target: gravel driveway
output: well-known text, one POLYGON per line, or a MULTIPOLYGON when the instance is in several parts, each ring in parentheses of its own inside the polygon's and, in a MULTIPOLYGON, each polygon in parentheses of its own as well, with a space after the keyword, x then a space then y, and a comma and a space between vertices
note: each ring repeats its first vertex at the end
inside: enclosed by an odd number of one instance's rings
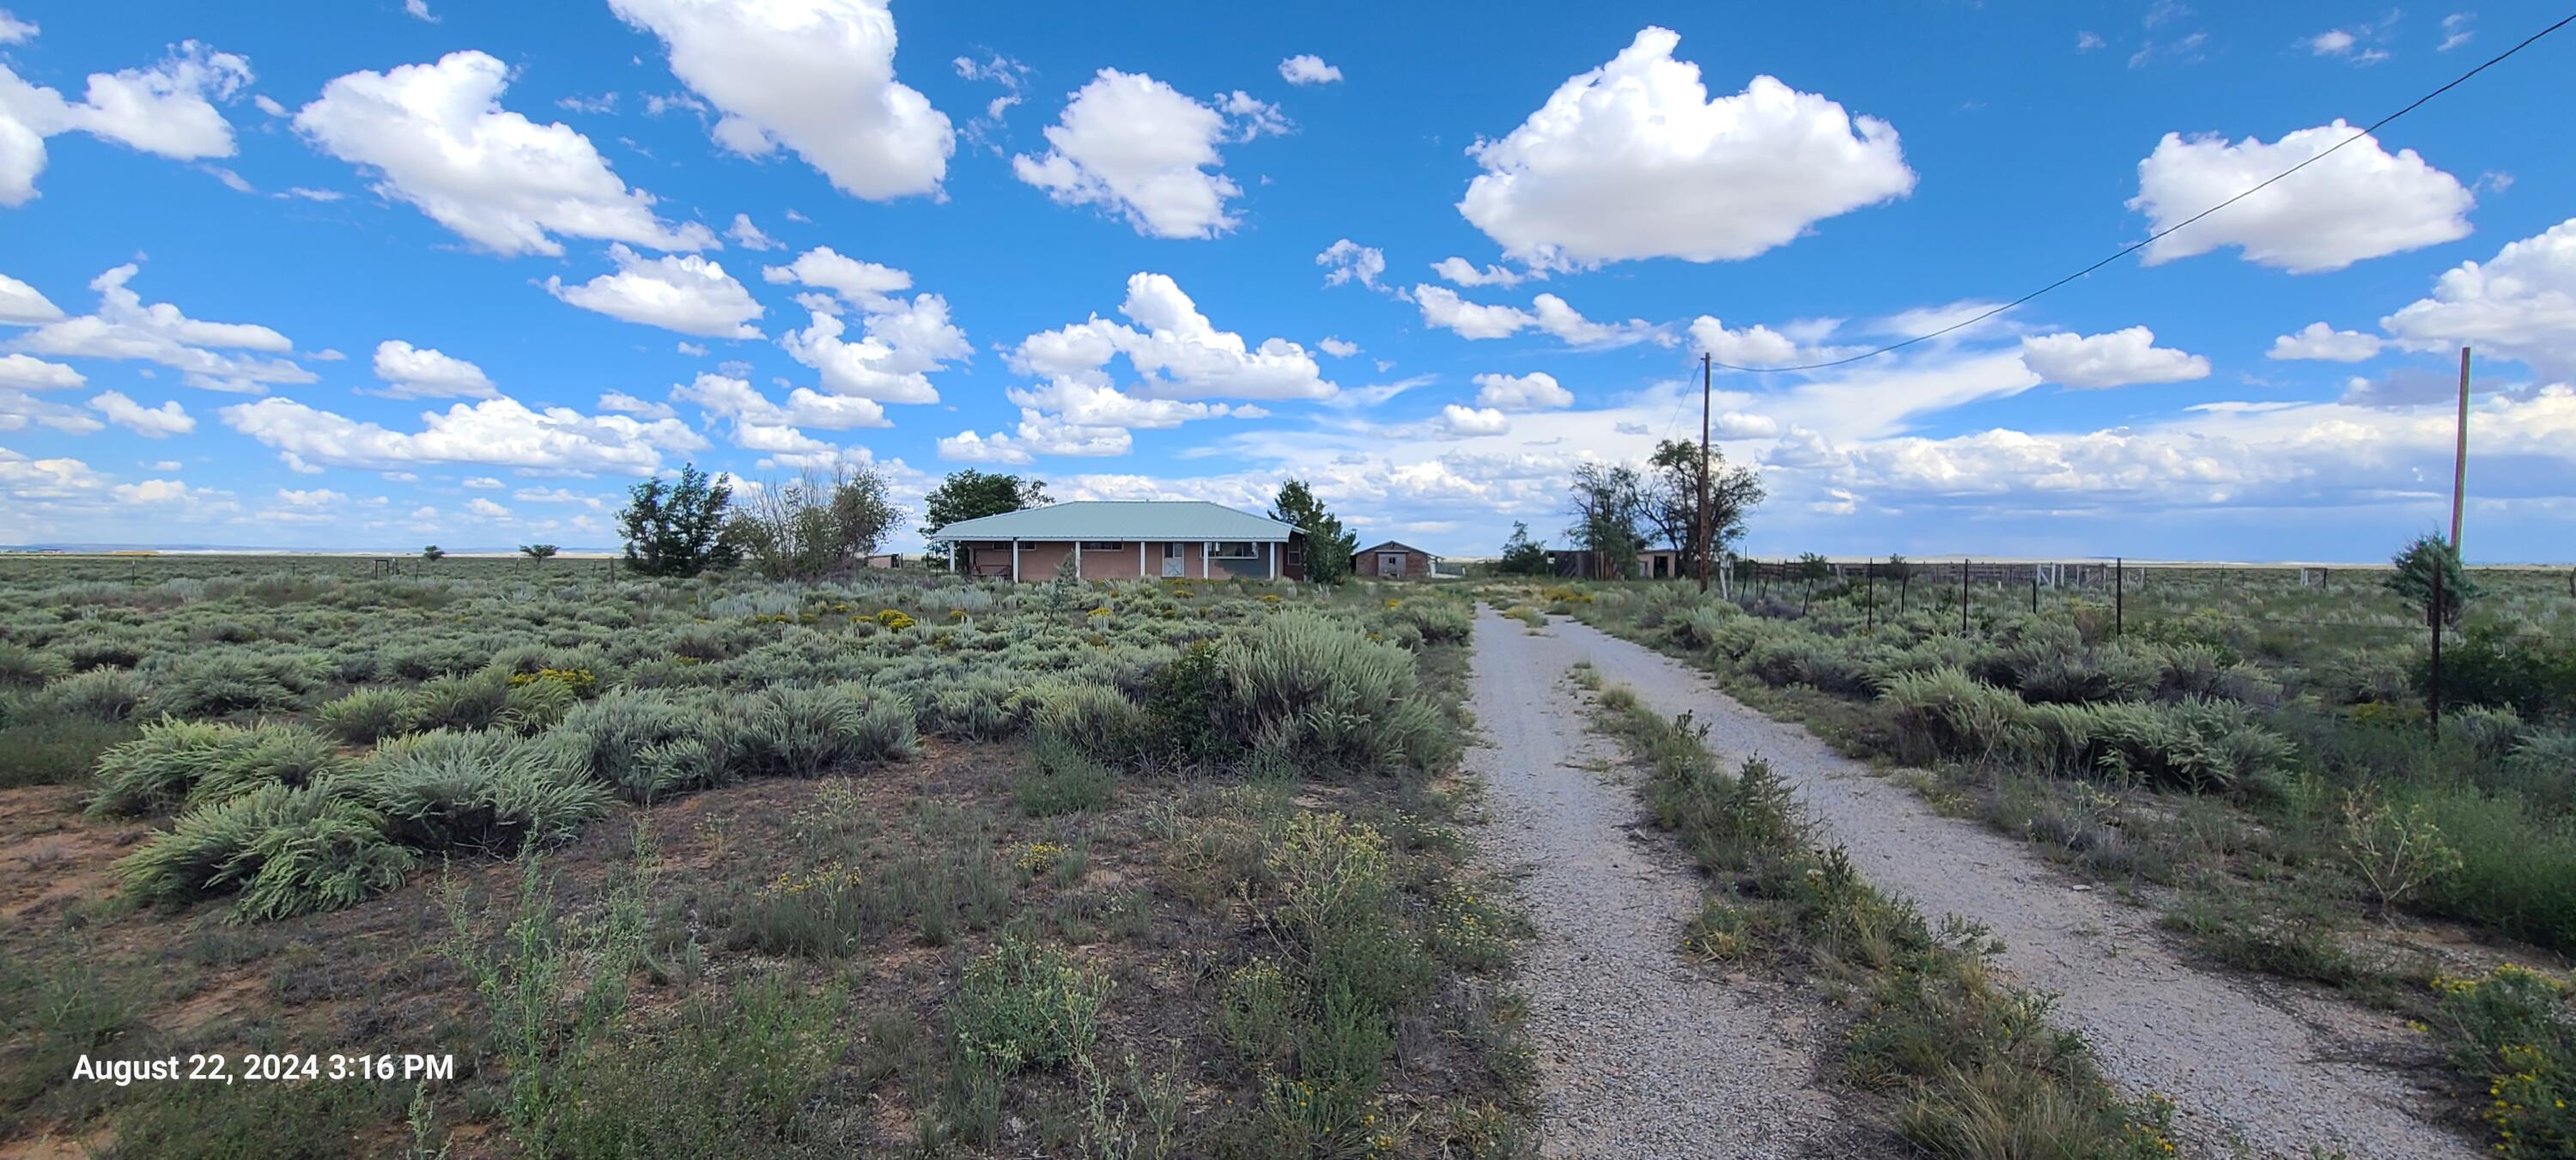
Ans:
MULTIPOLYGON (((2007 945, 1998 962, 2018 983, 2062 996, 2056 1020, 2088 1038, 2109 1075, 2131 1092, 2153 1091, 2175 1099, 2183 1137, 2211 1151, 2237 1146, 2304 1158, 2316 1144, 2376 1160, 2480 1155, 2469 1139, 2424 1117, 2441 1097, 2417 1090, 2401 1075, 2371 1062, 2375 1047, 2412 1036, 2393 1018, 2283 988, 2278 995, 2181 960, 2155 928, 2155 915, 2097 892, 2084 891, 2025 846, 1976 822, 1936 816, 1914 792, 1874 775, 1795 724, 1774 721, 1726 696, 1708 678, 1677 660, 1562 619, 1540 637, 1488 613, 1479 620, 1477 689, 1479 721, 1505 741, 1514 768, 1563 752, 1581 724, 1558 716, 1514 723, 1486 708, 1487 697, 1552 680, 1578 660, 1591 660, 1607 681, 1631 685, 1646 704, 1667 716, 1687 711, 1710 727, 1708 743, 1729 764, 1760 755, 1796 787, 1830 842, 1843 844, 1876 885, 1911 896, 1932 919, 1955 913, 1985 924, 2007 945)), ((1669 943, 1678 928, 1668 925, 1658 938, 1669 943)), ((1556 856, 1553 844, 1531 854, 1556 856)))
POLYGON ((1518 878, 1539 934, 1520 971, 1542 1077, 1542 1155, 1565 1157, 1785 1158, 1872 1155, 1882 1150, 1839 1116, 1835 1097, 1815 1085, 1816 1040, 1828 1024, 1815 1016, 1814 1000, 1739 976, 1724 979, 1682 963, 1677 944, 1705 891, 1686 851, 1650 827, 1633 787, 1619 776, 1616 744, 1591 733, 1564 676, 1575 656, 1560 638, 1527 636, 1520 625, 1487 613, 1478 624, 1472 696, 1482 740, 1465 761, 1485 784, 1490 818, 1478 837, 1484 856, 1518 878))

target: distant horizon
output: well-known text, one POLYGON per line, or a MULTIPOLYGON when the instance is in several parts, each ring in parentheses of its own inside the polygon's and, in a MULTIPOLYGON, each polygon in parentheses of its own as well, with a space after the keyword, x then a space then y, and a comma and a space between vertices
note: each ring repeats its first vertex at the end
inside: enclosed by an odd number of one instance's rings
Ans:
MULTIPOLYGON (((361 558, 418 558, 421 549, 305 548, 229 545, 73 544, 0 544, 0 555, 126 556, 247 556, 361 558)), ((1903 553, 1908 562, 1923 564, 1969 562, 2011 565, 2111 563, 2118 559, 2133 567, 2178 568, 2389 568, 2390 560, 2337 560, 2303 559, 2273 560, 2090 556, 2022 556, 1977 554, 1903 553)), ((2473 557, 2463 564, 2468 568, 2554 571, 2576 569, 2576 561, 2478 560, 2473 557)), ((521 558, 518 547, 441 547, 442 555, 455 558, 521 558)), ((574 547, 558 545, 555 559, 586 560, 623 558, 623 547, 574 547)), ((1730 555, 1741 560, 1778 562, 1796 560, 1802 553, 1736 553, 1730 555)), ((1850 564, 1888 560, 1888 555, 1871 556, 1824 554, 1829 563, 1850 564)), ((1494 562, 1500 556, 1433 553, 1438 559, 1472 563, 1494 562)), ((878 552, 912 558, 921 557, 920 550, 878 552)))

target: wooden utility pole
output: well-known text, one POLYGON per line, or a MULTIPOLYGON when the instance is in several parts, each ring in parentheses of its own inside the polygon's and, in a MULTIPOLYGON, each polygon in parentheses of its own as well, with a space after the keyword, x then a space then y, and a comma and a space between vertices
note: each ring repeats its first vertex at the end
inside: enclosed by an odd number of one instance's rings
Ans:
POLYGON ((2451 546, 2454 556, 2459 556, 2461 549, 2462 523, 2464 499, 2471 360, 2471 348, 2463 346, 2460 353, 2460 385, 2457 408, 2454 491, 2451 518, 2451 546))
POLYGON ((1710 464, 1709 460, 1710 406, 1713 373, 1711 355, 1703 353, 1703 426, 1698 467, 1697 539, 1699 592, 1704 596, 1708 589, 1709 569, 1713 546, 1710 541, 1710 464))

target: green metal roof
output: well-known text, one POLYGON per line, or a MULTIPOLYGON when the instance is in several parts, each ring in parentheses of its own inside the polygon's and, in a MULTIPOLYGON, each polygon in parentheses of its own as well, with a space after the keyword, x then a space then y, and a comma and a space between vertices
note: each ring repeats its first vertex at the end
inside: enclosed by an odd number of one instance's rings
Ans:
POLYGON ((1285 542, 1299 528, 1206 501, 1076 501, 960 521, 926 535, 932 541, 983 540, 1064 541, 1230 541, 1285 542))

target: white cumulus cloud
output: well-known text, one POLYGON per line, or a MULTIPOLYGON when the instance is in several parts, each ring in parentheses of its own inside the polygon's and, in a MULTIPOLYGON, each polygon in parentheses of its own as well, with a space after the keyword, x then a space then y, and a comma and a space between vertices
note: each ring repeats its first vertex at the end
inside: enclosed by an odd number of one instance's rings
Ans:
POLYGON ((612 11, 666 41, 671 71, 722 114, 713 131, 718 142, 737 153, 757 158, 782 145, 799 155, 845 193, 872 201, 937 192, 954 148, 952 124, 921 93, 895 80, 896 26, 885 0, 609 0, 612 11))
POLYGON ((1480 387, 1476 400, 1478 406, 1508 411, 1523 411, 1567 408, 1573 405, 1574 396, 1546 371, 1517 376, 1492 373, 1475 375, 1472 381, 1480 387))
MULTIPOLYGON (((193 40, 179 44, 165 60, 149 68, 90 74, 82 102, 70 102, 54 89, 33 85, 0 64, 0 206, 20 206, 37 196, 36 181, 48 163, 45 138, 78 131, 146 153, 181 160, 231 156, 237 151, 232 128, 214 103, 234 99, 253 78, 247 60, 237 55, 219 52, 193 40)), ((0 44, 33 37, 36 28, 0 15, 0 44)))
POLYGON ((395 398, 488 398, 498 394, 490 380, 477 365, 433 349, 416 347, 402 340, 387 340, 379 344, 372 361, 375 375, 389 385, 383 393, 395 398))
POLYGON ((563 254, 555 235, 611 240, 667 250, 697 250, 717 244, 712 232, 699 223, 672 226, 655 216, 653 196, 625 185, 587 138, 564 123, 540 125, 499 105, 509 80, 506 64, 480 51, 460 51, 435 62, 339 76, 295 116, 294 126, 319 149, 380 176, 375 188, 389 198, 408 202, 457 234, 497 254, 563 254))
POLYGON ((177 401, 166 401, 157 407, 147 408, 119 391, 105 391, 89 401, 89 407, 114 422, 148 438, 161 438, 176 434, 185 434, 195 430, 196 422, 177 401))
POLYGON ((1301 54, 1283 59, 1277 68, 1283 79, 1294 85, 1310 85, 1337 82, 1343 79, 1343 71, 1312 54, 1301 54))
POLYGON ((676 418, 648 422, 622 415, 590 416, 562 406, 535 410, 505 397, 451 405, 447 411, 425 413, 421 431, 402 432, 275 397, 226 407, 219 414, 229 427, 277 451, 287 466, 300 470, 325 466, 390 471, 414 465, 484 465, 563 474, 594 473, 641 476, 660 467, 662 451, 687 452, 705 449, 706 441, 676 418))
MULTIPOLYGON (((2236 245, 2247 260, 2301 274, 2341 269, 2359 261, 2467 237, 2474 198, 2460 182, 2407 149, 2390 155, 2375 139, 2365 137, 2295 174, 2148 246, 2143 259, 2153 265, 2236 245)), ((2140 192, 2127 206, 2146 215, 2153 230, 2167 229, 2351 138, 2356 130, 2339 119, 2328 125, 2295 131, 2270 144, 2251 137, 2233 144, 2222 137, 2168 134, 2139 166, 2140 192)))
POLYGON ((1239 223, 1227 205, 1242 189, 1217 170, 1223 163, 1218 146, 1233 135, 1225 114, 1149 76, 1105 69, 1073 95, 1057 123, 1043 130, 1051 149, 1041 157, 1021 153, 1013 158, 1013 172, 1020 180, 1041 189, 1060 204, 1094 206, 1125 220, 1142 235, 1166 238, 1209 238, 1228 232, 1239 223))
POLYGON ((18 347, 40 354, 154 362, 184 371, 184 382, 205 389, 253 394, 265 392, 267 383, 311 383, 316 376, 288 359, 259 357, 293 351, 293 342, 273 328, 255 324, 209 322, 190 318, 172 303, 145 303, 127 284, 141 269, 131 262, 103 272, 89 284, 101 297, 94 314, 60 320, 37 328, 18 341, 18 347), (249 351, 261 354, 233 354, 225 351, 249 351))
POLYGON ((2482 356, 2519 360, 2550 379, 2576 380, 2576 217, 2539 234, 2509 243, 2487 262, 2467 261, 2440 276, 2430 297, 2411 303, 2381 321, 2389 335, 2415 346, 2443 349, 2469 344, 2482 356))
POLYGON ((2379 354, 2386 342, 2377 336, 2351 331, 2336 330, 2323 322, 2314 322, 2295 334, 2278 336, 2266 356, 2275 360, 2316 360, 2348 363, 2366 360, 2379 354))
POLYGON ((1419 283, 1411 291, 1427 325, 1453 331, 1470 340, 1505 338, 1526 329, 1537 329, 1574 346, 1608 347, 1662 339, 1661 332, 1640 318, 1621 323, 1602 323, 1589 320, 1558 295, 1543 293, 1535 296, 1529 309, 1506 305, 1489 305, 1468 301, 1446 287, 1419 283))
POLYGON ((549 277, 544 285, 549 293, 572 305, 629 321, 692 335, 727 338, 760 338, 761 331, 751 324, 765 309, 720 264, 698 255, 669 255, 647 260, 621 243, 609 249, 618 270, 577 285, 566 285, 560 277, 549 277))
POLYGON ((1457 208, 1516 260, 1535 266, 1578 266, 1630 259, 1673 257, 1699 262, 1747 258, 1789 242, 1819 220, 1910 194, 1917 179, 1904 160, 1894 127, 1871 116, 1852 117, 1836 102, 1757 75, 1741 93, 1711 99, 1696 64, 1673 59, 1678 34, 1649 26, 1607 65, 1569 79, 1527 121, 1499 140, 1481 141, 1469 150, 1486 172, 1473 179, 1457 208))
POLYGON ((33 390, 78 388, 86 383, 85 377, 69 366, 49 362, 26 355, 13 353, 0 357, 0 387, 33 390))
POLYGON ((2135 326, 2089 337, 2067 332, 2022 338, 2022 361, 2033 372, 2049 382, 2076 389, 2103 389, 2137 384, 2188 381, 2207 377, 2211 366, 2206 358, 2175 349, 2155 347, 2153 331, 2143 326, 2135 326))

